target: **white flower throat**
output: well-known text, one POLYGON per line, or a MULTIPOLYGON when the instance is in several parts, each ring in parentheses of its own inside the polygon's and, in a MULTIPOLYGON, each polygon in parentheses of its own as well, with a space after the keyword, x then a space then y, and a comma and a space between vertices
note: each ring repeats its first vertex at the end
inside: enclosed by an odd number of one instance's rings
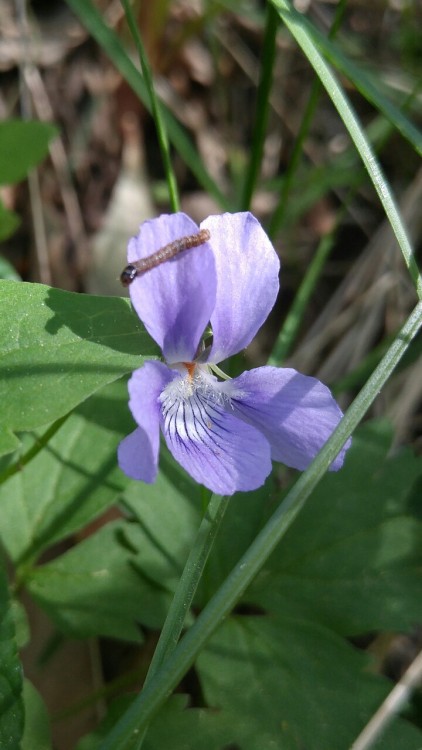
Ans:
POLYGON ((221 390, 221 383, 211 372, 209 366, 192 362, 188 363, 181 363, 171 367, 179 372, 182 377, 177 377, 166 386, 160 396, 161 403, 168 406, 170 402, 185 402, 191 399, 195 394, 202 400, 221 405, 230 404, 230 396, 221 390))
POLYGON ((181 363, 173 368, 179 371, 181 376, 176 378, 167 385, 160 395, 164 430, 171 441, 176 441, 185 445, 188 451, 189 441, 192 446, 199 443, 208 442, 213 431, 214 425, 220 421, 222 412, 231 407, 231 399, 229 394, 225 392, 225 383, 221 383, 210 371, 209 366, 193 363, 181 363))

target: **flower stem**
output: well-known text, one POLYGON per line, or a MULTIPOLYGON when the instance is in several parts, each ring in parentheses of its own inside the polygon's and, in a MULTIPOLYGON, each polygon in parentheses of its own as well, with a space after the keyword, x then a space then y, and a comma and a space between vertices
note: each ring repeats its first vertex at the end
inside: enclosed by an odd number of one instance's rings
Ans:
POLYGON ((171 161, 168 137, 161 111, 159 102, 155 90, 152 74, 142 40, 130 4, 129 0, 121 0, 125 13, 127 22, 137 49, 143 75, 150 99, 152 112, 155 123, 162 158, 168 186, 169 196, 172 211, 177 212, 180 208, 180 204, 177 185, 171 161))
POLYGON ((163 664, 161 668, 135 700, 100 746, 100 750, 119 750, 138 733, 144 730, 168 696, 189 668, 209 638, 232 609, 282 538, 337 455, 381 390, 422 325, 422 302, 419 302, 381 361, 346 413, 331 437, 309 467, 300 477, 225 581, 200 614, 198 618, 163 664))
POLYGON ((231 380, 232 378, 219 368, 216 364, 210 362, 209 366, 212 371, 223 380, 231 380))
MULTIPOLYGON (((176 647, 200 579, 230 499, 228 496, 223 496, 212 494, 200 525, 196 539, 192 547, 169 610, 144 683, 143 691, 164 663, 171 655, 176 647)), ((137 743, 133 745, 133 750, 140 750, 148 728, 148 722, 137 739, 137 743)))

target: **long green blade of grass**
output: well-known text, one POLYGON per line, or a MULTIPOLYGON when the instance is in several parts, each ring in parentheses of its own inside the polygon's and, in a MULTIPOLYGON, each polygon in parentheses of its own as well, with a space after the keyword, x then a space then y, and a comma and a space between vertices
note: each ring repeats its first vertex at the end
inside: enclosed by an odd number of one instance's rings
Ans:
MULTIPOLYGON (((309 98, 305 108, 286 171, 283 182, 278 203, 270 222, 268 230, 271 238, 275 236, 280 228, 283 224, 289 202, 289 197, 296 173, 303 154, 303 146, 311 125, 322 90, 322 85, 317 77, 313 82, 309 98)), ((340 27, 346 7, 347 0, 340 0, 336 9, 333 22, 329 32, 330 37, 334 37, 340 27)))
POLYGON ((172 165, 166 128, 162 117, 161 108, 155 90, 152 74, 139 30, 136 23, 130 4, 127 0, 121 0, 126 15, 126 19, 137 49, 141 65, 144 80, 149 96, 151 109, 155 123, 162 159, 168 187, 170 203, 172 211, 176 212, 180 210, 180 204, 177 184, 172 165))
MULTIPOLYGON (((267 363, 273 366, 280 366, 288 354, 298 334, 302 320, 310 298, 321 275, 334 244, 336 236, 335 230, 328 235, 325 235, 321 240, 318 246, 292 304, 280 333, 267 363)), ((336 230, 339 222, 337 220, 336 230)))
POLYGON ((278 13, 316 72, 336 108, 356 147, 373 183, 400 247, 420 299, 422 299, 422 278, 419 272, 407 234, 387 181, 372 150, 361 125, 349 102, 336 79, 316 46, 309 32, 309 22, 299 13, 295 10, 287 0, 271 0, 278 13))
MULTIPOLYGON (((66 0, 69 6, 105 52, 127 82, 142 101, 148 110, 150 110, 150 101, 147 88, 138 71, 129 56, 117 34, 106 24, 99 10, 92 4, 91 0, 66 0)), ((231 204, 204 167, 200 156, 184 130, 165 106, 161 104, 163 117, 169 138, 177 150, 200 184, 216 201, 223 210, 230 210, 231 204)))
POLYGON ((422 155, 422 132, 382 93, 382 88, 373 81, 370 75, 341 51, 336 44, 326 37, 313 25, 306 23, 306 27, 310 37, 327 60, 353 83, 357 90, 385 116, 409 142, 420 155, 422 155))

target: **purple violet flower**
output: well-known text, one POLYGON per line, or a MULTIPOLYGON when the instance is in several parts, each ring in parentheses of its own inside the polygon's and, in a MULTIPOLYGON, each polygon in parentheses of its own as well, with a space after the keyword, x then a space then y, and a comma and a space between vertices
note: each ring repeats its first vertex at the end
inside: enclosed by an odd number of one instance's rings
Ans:
MULTIPOLYGON (((245 372, 237 378, 221 380, 217 364, 245 348, 265 321, 276 300, 279 287, 279 260, 271 243, 258 221, 249 213, 226 214, 207 217, 199 227, 210 231, 210 240, 202 246, 187 250, 135 279, 130 287, 131 302, 145 327, 161 348, 166 363, 152 360, 134 372, 129 382, 130 408, 138 427, 119 444, 118 455, 120 469, 133 478, 152 484, 157 477, 160 429, 173 456, 194 479, 216 493, 226 495, 255 489, 263 484, 271 469, 271 461, 275 460, 300 470, 305 469, 328 439, 343 415, 327 387, 317 380, 287 368, 261 367, 245 372), (204 333, 210 324, 213 332, 209 345, 204 333)), ((128 246, 128 261, 133 263, 173 241, 199 231, 195 223, 184 213, 161 216, 142 223, 138 236, 131 239, 128 246)), ((331 470, 341 469, 347 444, 331 465, 331 470)))

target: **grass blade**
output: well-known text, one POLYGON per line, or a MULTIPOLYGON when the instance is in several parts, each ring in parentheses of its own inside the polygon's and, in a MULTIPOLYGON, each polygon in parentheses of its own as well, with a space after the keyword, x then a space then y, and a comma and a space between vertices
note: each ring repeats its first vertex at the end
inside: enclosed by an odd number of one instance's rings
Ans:
POLYGON ((416 288, 419 299, 422 299, 422 279, 404 226, 388 183, 373 152, 359 121, 342 89, 315 44, 309 31, 309 22, 291 6, 287 0, 271 0, 278 13, 316 72, 343 121, 368 172, 401 249, 404 259, 416 288))
MULTIPOLYGON (((150 104, 147 88, 118 36, 105 22, 101 14, 90 0, 66 0, 69 6, 102 48, 127 82, 149 110, 150 104)), ((206 170, 198 153, 184 130, 166 107, 162 104, 162 114, 169 138, 178 152, 203 188, 213 197, 222 209, 230 211, 230 203, 206 170)))
POLYGON ((159 102, 155 90, 152 74, 142 40, 131 8, 128 0, 121 0, 126 16, 126 20, 132 34, 138 53, 145 83, 149 96, 151 109, 155 123, 164 169, 168 186, 170 203, 172 211, 176 212, 180 210, 180 203, 177 185, 171 161, 167 133, 162 116, 159 102))

